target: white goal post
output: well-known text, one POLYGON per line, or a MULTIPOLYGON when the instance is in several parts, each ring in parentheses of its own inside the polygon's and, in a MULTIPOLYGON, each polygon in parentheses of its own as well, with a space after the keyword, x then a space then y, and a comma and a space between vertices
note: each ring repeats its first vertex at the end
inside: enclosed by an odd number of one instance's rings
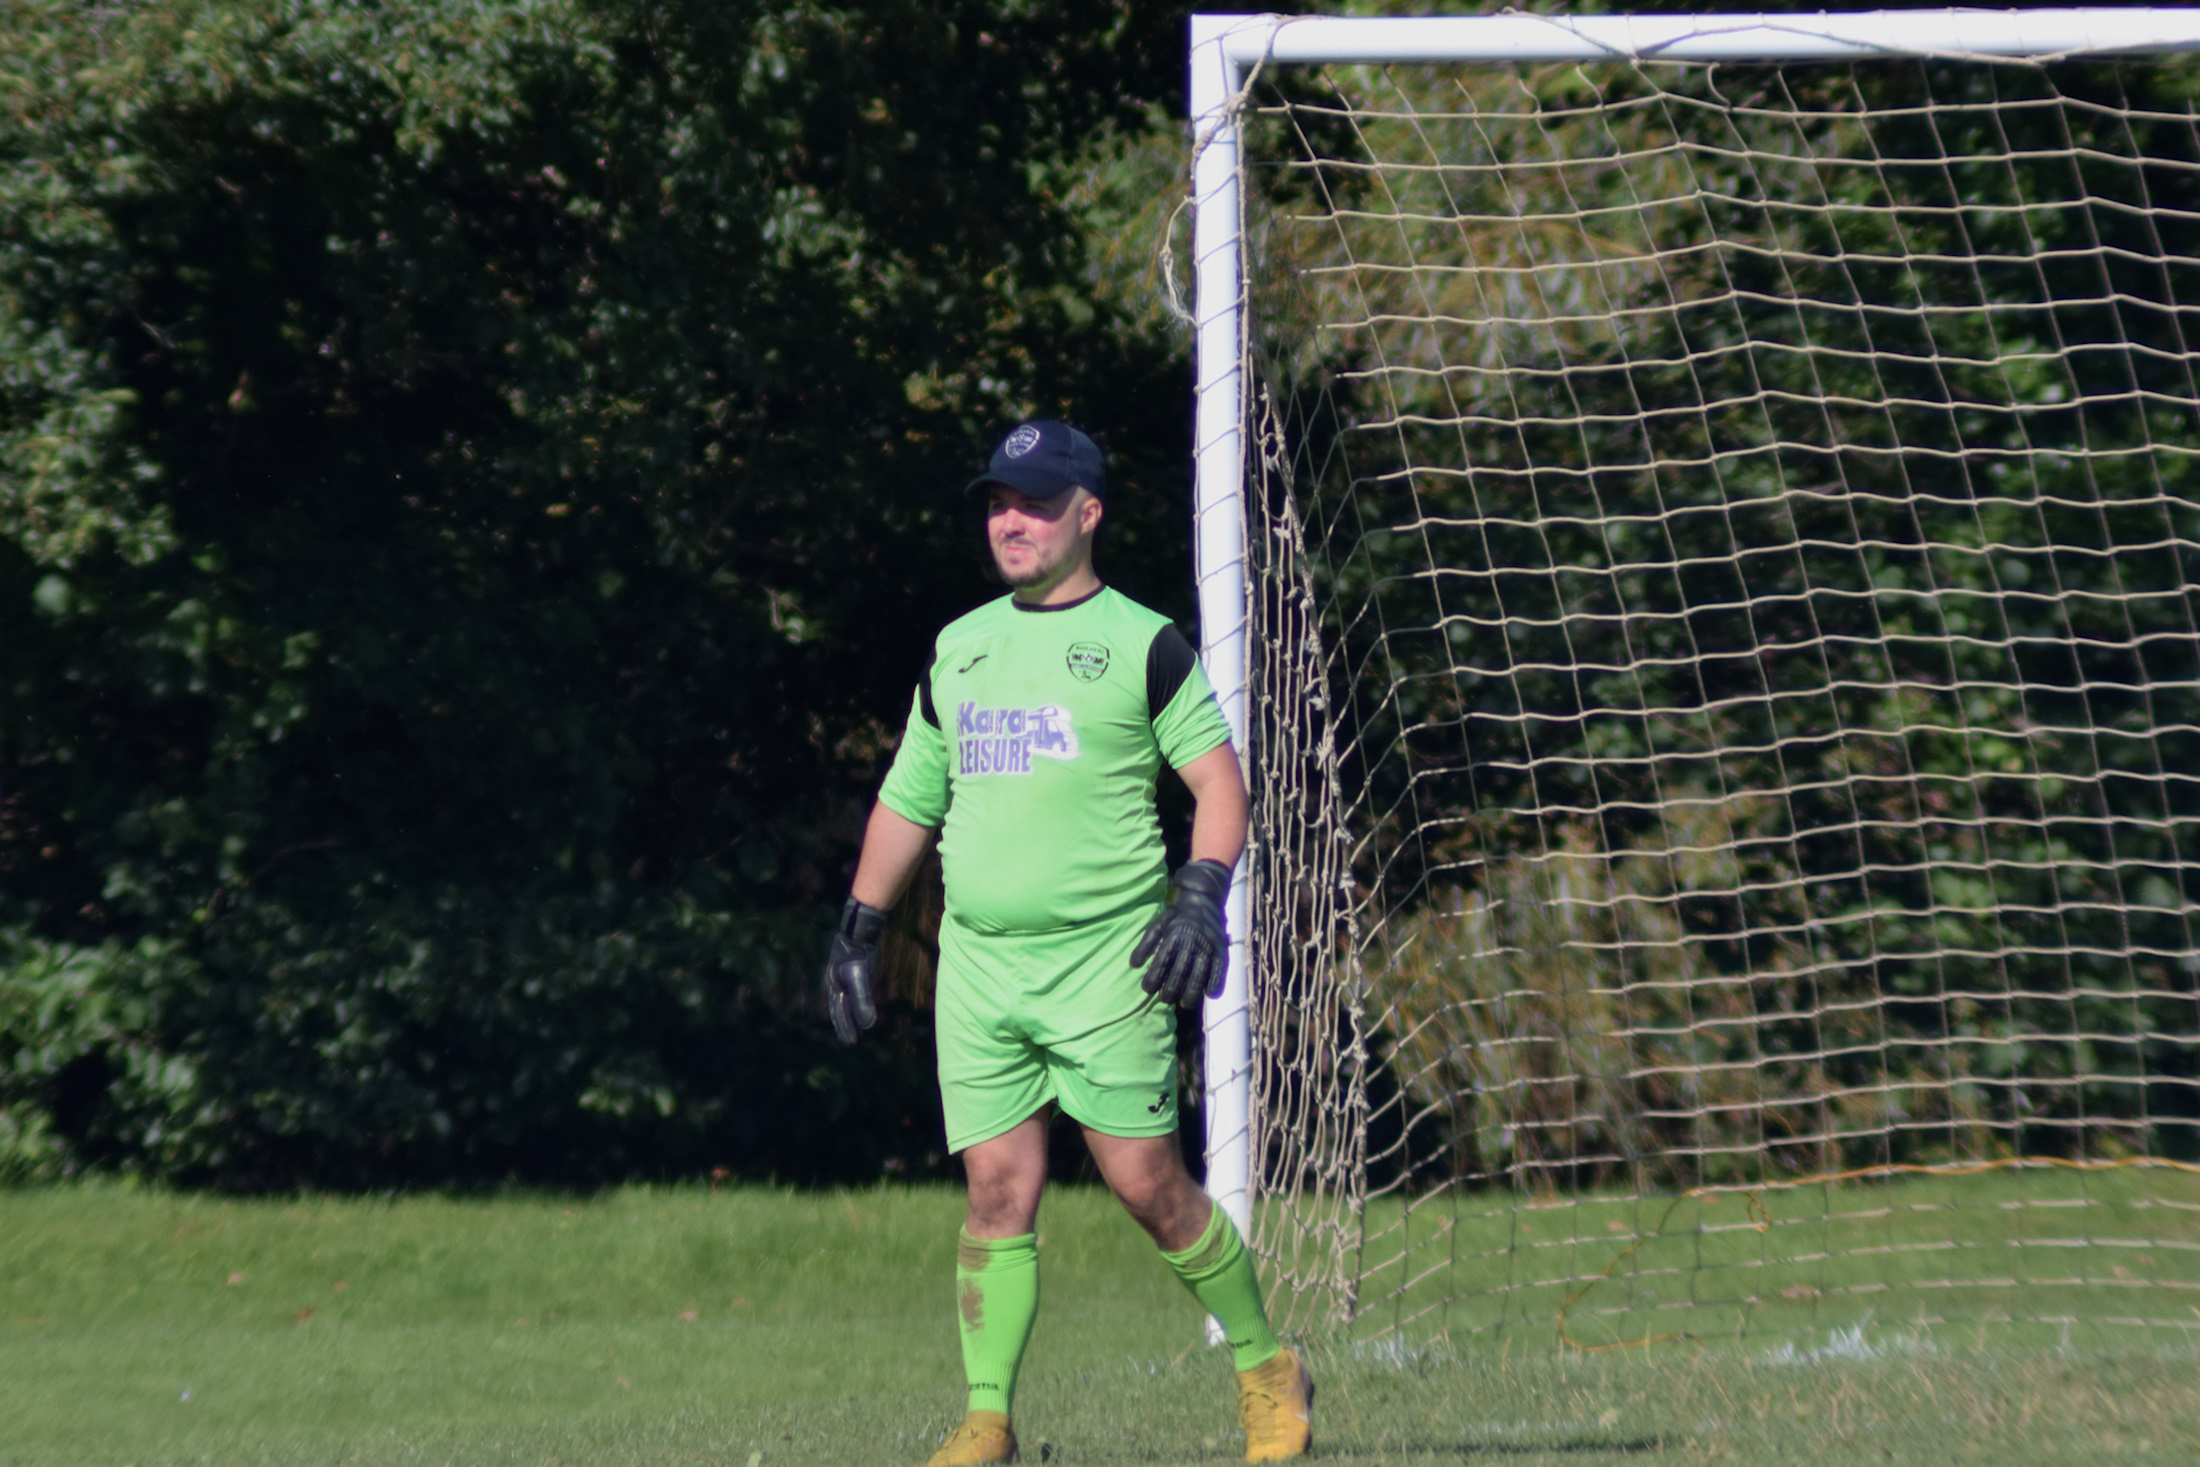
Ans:
MULTIPOLYGON (((1195 360, 1195 564, 1205 666, 1252 779, 1262 750, 1249 740, 1248 668, 1261 649, 1250 646, 1246 489, 1253 401, 1248 336, 1241 121, 1253 80, 1287 67, 1443 64, 1496 67, 1572 62, 1763 63, 1890 58, 2065 58, 2200 50, 2200 9, 2067 9, 1992 12, 1975 10, 1655 16, 1504 15, 1463 18, 1362 18, 1230 14, 1196 15, 1189 22, 1195 360)), ((1240 867, 1228 903, 1230 946, 1225 987, 1203 1010, 1207 1189, 1251 1241, 1260 1168, 1255 1152, 1253 986, 1249 861, 1240 867)))

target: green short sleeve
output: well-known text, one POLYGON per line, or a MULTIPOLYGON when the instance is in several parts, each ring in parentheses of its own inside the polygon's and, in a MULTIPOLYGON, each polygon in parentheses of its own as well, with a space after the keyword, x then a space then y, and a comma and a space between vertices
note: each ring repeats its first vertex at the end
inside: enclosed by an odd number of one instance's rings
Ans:
POLYGON ((1230 740, 1230 732, 1215 695, 1200 666, 1195 662, 1168 705, 1155 716, 1151 727, 1163 758, 1170 768, 1179 769, 1230 740))
POLYGON ((921 686, 912 702, 903 739, 878 798, 897 814, 919 825, 938 828, 946 817, 949 801, 947 741, 941 729, 927 715, 921 686))

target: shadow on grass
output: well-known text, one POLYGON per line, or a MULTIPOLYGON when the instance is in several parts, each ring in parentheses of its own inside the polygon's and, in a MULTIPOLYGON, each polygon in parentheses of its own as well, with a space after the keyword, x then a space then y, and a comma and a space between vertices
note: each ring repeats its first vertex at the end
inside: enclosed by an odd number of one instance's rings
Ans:
MULTIPOLYGON (((1342 1446, 1324 1443, 1318 1437, 1307 1460, 1318 1463, 1397 1462, 1402 1459, 1561 1456, 1646 1454, 1666 1450, 1665 1440, 1654 1437, 1619 1440, 1580 1438, 1539 1441, 1494 1441, 1470 1439, 1386 1440, 1376 1444, 1342 1446)), ((1076 1460, 1158 1460, 1155 1451, 1149 1447, 1121 1453, 1077 1451, 1076 1460)), ((1041 1443, 1037 1454, 1027 1454, 1026 1459, 1049 1463, 1061 1457, 1061 1450, 1052 1443, 1041 1443)), ((1234 1451, 1209 1451, 1190 1455, 1182 1460, 1238 1460, 1234 1451)))
POLYGON ((1467 1461, 1480 1456, 1640 1456, 1649 1452, 1663 1452, 1665 1441, 1657 1436, 1638 1436, 1627 1441, 1609 1441, 1589 1436, 1570 1436, 1562 1441, 1478 1441, 1474 1438, 1452 1438, 1451 1442, 1428 1437, 1428 1441, 1390 1441, 1345 1447, 1317 1440, 1308 1459, 1316 1463, 1395 1463, 1402 1458, 1460 1458, 1467 1461))
POLYGON ((1501 1456, 1557 1454, 1561 1455, 1594 1453, 1617 1454, 1641 1454, 1665 1450, 1665 1442, 1660 1438, 1651 1437, 1619 1441, 1576 1439, 1544 1443, 1518 1442, 1493 1443, 1485 1442, 1449 1443, 1424 1450, 1449 1453, 1454 1452, 1462 1456, 1496 1455, 1501 1456))
POLYGON ((1666 1445, 1662 1438, 1651 1437, 1622 1440, 1579 1438, 1540 1441, 1530 1440, 1491 1441, 1474 1439, 1391 1441, 1368 1447, 1325 1446, 1317 1440, 1312 1457, 1321 1461, 1393 1460, 1402 1455, 1460 1458, 1607 1454, 1645 1454, 1664 1450, 1666 1445))

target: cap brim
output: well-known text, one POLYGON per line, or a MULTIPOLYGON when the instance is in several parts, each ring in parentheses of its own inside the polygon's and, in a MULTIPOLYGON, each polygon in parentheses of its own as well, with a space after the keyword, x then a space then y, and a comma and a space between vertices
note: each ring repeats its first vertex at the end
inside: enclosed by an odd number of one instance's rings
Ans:
POLYGON ((964 492, 972 492, 993 484, 1001 484, 1037 499, 1050 499, 1079 486, 1073 481, 1065 481, 1061 475, 1036 468, 1027 469, 1012 465, 998 470, 989 471, 970 481, 964 492))

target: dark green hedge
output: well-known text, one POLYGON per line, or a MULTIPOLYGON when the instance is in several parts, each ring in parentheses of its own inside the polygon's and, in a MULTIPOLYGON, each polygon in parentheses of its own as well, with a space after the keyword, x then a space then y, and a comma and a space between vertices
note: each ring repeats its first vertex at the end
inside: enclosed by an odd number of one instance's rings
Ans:
POLYGON ((1090 298, 1084 238, 1063 204, 1096 138, 1144 129, 1180 72, 1180 8, 1085 0, 864 4, 235 0, 104 6, 0 3, 0 1166, 19 1174, 90 1165, 242 1186, 591 1179, 727 1169, 826 1180, 939 1165, 926 1018, 910 1008, 854 1055, 831 1049, 811 1007, 811 968, 931 630, 992 591, 959 486, 1004 424, 1032 410, 1074 415, 1109 438, 1120 488, 1113 579, 1176 613, 1187 611, 1181 356, 1090 298))

